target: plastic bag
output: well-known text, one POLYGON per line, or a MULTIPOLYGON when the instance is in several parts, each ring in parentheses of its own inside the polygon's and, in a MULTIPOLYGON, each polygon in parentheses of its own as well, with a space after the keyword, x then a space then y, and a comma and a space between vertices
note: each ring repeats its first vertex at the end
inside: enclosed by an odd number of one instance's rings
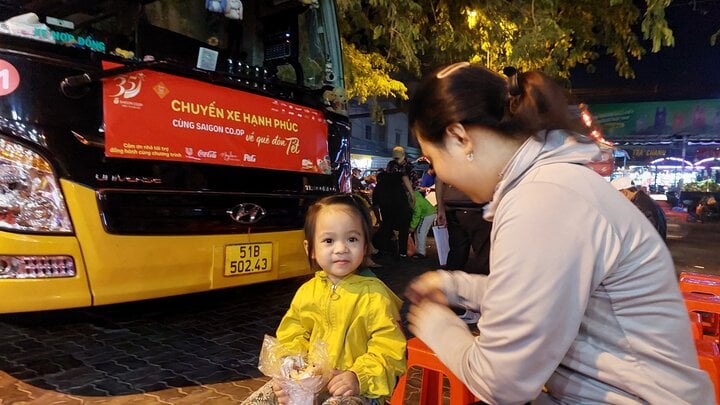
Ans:
POLYGON ((444 226, 433 226, 432 228, 437 250, 439 263, 442 266, 446 265, 447 261, 447 257, 449 252, 449 237, 447 228, 444 226))
POLYGON ((317 393, 323 389, 332 376, 332 369, 328 352, 325 343, 317 343, 310 354, 304 353, 291 353, 272 336, 265 335, 260 355, 258 368, 265 375, 273 378, 290 397, 290 403, 294 405, 312 405, 317 393))

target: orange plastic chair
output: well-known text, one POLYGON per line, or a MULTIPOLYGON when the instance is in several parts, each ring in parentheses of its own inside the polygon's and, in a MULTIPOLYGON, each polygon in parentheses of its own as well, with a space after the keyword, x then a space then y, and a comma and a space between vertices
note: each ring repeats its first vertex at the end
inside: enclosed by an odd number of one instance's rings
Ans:
POLYGON ((703 329, 704 329, 703 338, 717 340, 720 338, 720 296, 705 293, 691 292, 683 292, 683 297, 688 311, 700 313, 702 316, 703 329))
POLYGON ((701 314, 694 312, 688 312, 690 319, 692 335, 695 340, 699 340, 703 339, 703 327, 701 314))
POLYGON ((716 401, 720 405, 720 352, 717 343, 704 340, 696 340, 695 342, 698 355, 698 361, 701 369, 707 372, 714 386, 716 401))
POLYGON ((718 296, 693 292, 683 292, 683 297, 688 311, 698 312, 706 312, 720 314, 720 296, 718 296))
POLYGON ((679 278, 679 287, 682 292, 694 293, 712 294, 710 295, 720 296, 720 276, 690 272, 681 272, 679 278))
MULTIPOLYGON (((419 339, 415 337, 408 340, 407 350, 408 354, 407 368, 409 372, 411 367, 418 367, 422 369, 422 375, 420 395, 420 405, 438 405, 443 404, 443 376, 447 376, 450 387, 450 405, 466 405, 475 402, 476 398, 467 388, 437 357, 432 350, 419 339)), ((391 405, 404 405, 407 380, 407 371, 399 380, 390 401, 391 405)))

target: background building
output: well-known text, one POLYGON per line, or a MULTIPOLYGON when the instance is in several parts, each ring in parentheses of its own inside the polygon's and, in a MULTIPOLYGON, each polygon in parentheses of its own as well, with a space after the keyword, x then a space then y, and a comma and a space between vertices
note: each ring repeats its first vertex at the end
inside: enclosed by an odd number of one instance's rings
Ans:
POLYGON ((384 109, 384 123, 379 123, 373 120, 368 104, 358 104, 354 99, 350 104, 351 133, 350 146, 352 167, 357 167, 363 170, 373 170, 385 167, 387 163, 391 158, 392 147, 399 145, 405 148, 407 156, 412 160, 416 159, 422 154, 416 139, 409 132, 407 124, 407 114, 399 110, 397 106, 388 101, 380 103, 384 109))

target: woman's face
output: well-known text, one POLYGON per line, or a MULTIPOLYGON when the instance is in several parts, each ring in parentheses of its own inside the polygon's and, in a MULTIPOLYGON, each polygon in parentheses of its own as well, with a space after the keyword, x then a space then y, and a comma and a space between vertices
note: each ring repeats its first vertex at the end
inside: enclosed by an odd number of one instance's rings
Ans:
POLYGON ((502 150, 503 146, 499 141, 498 135, 489 130, 477 127, 463 127, 458 124, 447 130, 442 145, 438 145, 425 141, 420 136, 418 139, 424 155, 431 161, 436 174, 442 181, 455 187, 462 191, 476 203, 485 203, 492 199, 495 187, 498 181, 500 171, 508 160, 502 160, 508 154, 502 150), (472 153, 472 160, 467 158, 472 153))

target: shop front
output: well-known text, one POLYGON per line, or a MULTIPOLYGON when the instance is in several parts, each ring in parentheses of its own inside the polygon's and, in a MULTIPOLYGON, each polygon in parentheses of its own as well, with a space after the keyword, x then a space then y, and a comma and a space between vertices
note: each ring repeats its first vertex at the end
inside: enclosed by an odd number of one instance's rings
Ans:
POLYGON ((681 189, 683 185, 707 179, 720 180, 720 99, 693 100, 605 104, 590 105, 589 109, 602 131, 604 137, 612 142, 618 151, 623 151, 616 159, 616 175, 629 175, 634 178, 635 182, 653 192, 661 192, 681 189))

